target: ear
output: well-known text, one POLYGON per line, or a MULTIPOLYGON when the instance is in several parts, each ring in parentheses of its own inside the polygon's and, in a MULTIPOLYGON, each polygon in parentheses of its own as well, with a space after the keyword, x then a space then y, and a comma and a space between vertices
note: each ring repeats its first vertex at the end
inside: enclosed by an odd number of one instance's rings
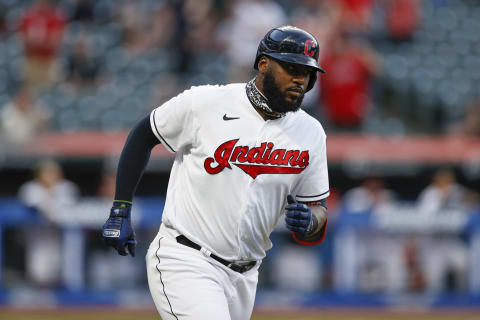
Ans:
POLYGON ((270 63, 270 59, 266 56, 263 56, 259 59, 258 64, 258 69, 260 73, 264 73, 266 72, 268 68, 270 63))

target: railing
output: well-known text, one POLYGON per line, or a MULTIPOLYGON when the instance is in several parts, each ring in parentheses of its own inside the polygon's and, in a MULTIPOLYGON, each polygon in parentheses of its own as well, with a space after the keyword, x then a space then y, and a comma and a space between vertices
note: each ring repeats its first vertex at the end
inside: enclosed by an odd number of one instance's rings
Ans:
MULTIPOLYGON (((439 215, 435 219, 423 218, 408 204, 372 212, 353 213, 344 211, 331 212, 327 240, 319 246, 307 248, 293 245, 281 219, 277 228, 272 235, 274 246, 262 265, 258 300, 266 303, 279 295, 292 303, 309 301, 308 304, 322 304, 321 300, 331 303, 354 303, 380 305, 390 305, 412 300, 412 295, 417 297, 416 302, 423 305, 437 305, 442 298, 455 303, 461 302, 472 306, 480 300, 480 212, 468 213, 450 212, 439 215), (465 289, 454 293, 453 298, 445 298, 445 294, 453 294, 444 288, 425 286, 416 288, 407 286, 410 270, 405 264, 405 251, 412 242, 417 245, 417 258, 422 260, 429 250, 438 250, 446 238, 454 241, 460 237, 465 246, 467 265, 464 275, 467 281, 465 289), (287 290, 278 281, 282 274, 278 268, 282 266, 292 249, 306 260, 294 262, 303 273, 294 272, 298 277, 317 272, 316 285, 303 287, 301 279, 287 290), (333 276, 329 285, 322 277, 331 272, 333 276)), ((133 221, 140 239, 138 254, 134 259, 116 256, 112 250, 103 251, 107 259, 119 259, 118 263, 133 263, 138 274, 132 286, 116 283, 111 288, 109 283, 101 284, 99 280, 86 279, 92 258, 88 256, 87 234, 95 235, 93 242, 101 242, 99 231, 107 216, 111 204, 109 199, 84 198, 75 207, 65 211, 65 215, 56 219, 62 234, 62 254, 68 259, 63 259, 63 287, 54 300, 58 302, 67 301, 74 303, 117 303, 122 295, 135 297, 130 291, 141 293, 132 300, 137 302, 148 296, 145 280, 142 275, 144 268, 143 256, 160 223, 164 202, 164 198, 135 198, 133 221)), ((0 199, 0 232, 7 230, 42 228, 43 223, 35 211, 25 207, 13 198, 0 199)), ((20 296, 15 284, 1 268, 2 284, 0 291, 0 304, 10 304, 20 296)), ((4 254, 5 248, 10 244, 3 242, 0 247, 0 269, 8 258, 4 254)), ((19 287, 36 287, 24 282, 18 283, 19 287)), ((429 268, 424 271, 424 277, 429 277, 429 268)))

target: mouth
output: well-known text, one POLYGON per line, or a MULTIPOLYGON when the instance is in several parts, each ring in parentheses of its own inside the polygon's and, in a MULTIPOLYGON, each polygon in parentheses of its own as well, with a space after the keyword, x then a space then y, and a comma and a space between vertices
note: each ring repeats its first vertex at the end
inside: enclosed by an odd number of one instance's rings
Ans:
POLYGON ((299 97, 303 94, 303 90, 298 88, 290 88, 292 89, 287 89, 287 93, 291 95, 292 96, 299 97))
POLYGON ((301 88, 293 87, 295 88, 290 88, 286 90, 289 92, 290 92, 298 94, 303 94, 303 90, 301 88))

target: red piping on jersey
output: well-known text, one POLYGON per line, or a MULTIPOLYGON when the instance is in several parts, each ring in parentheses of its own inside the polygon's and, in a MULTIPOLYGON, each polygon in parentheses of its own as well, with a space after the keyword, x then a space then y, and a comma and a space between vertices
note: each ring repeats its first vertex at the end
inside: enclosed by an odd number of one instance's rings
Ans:
POLYGON ((315 245, 321 243, 325 239, 328 222, 328 216, 327 218, 323 227, 322 226, 323 232, 323 233, 320 239, 315 241, 311 242, 304 241, 299 239, 293 231, 292 233, 293 237, 296 242, 300 244, 308 246, 313 245, 315 245))
POLYGON ((273 166, 253 165, 239 164, 235 163, 233 164, 240 168, 254 179, 260 174, 297 174, 303 172, 304 168, 281 167, 273 166))

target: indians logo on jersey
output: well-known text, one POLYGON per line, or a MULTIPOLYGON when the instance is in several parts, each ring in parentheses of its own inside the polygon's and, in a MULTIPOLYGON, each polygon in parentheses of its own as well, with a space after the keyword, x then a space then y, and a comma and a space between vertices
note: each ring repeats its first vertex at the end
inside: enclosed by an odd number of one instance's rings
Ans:
POLYGON ((237 166, 254 179, 261 174, 298 174, 304 170, 309 164, 309 154, 308 150, 304 151, 296 150, 274 149, 274 143, 270 142, 262 142, 260 147, 249 148, 248 146, 235 146, 239 139, 234 139, 221 144, 216 150, 213 157, 208 157, 204 163, 205 170, 210 174, 215 174, 220 173, 223 169, 227 168, 231 169, 231 164, 237 166))

